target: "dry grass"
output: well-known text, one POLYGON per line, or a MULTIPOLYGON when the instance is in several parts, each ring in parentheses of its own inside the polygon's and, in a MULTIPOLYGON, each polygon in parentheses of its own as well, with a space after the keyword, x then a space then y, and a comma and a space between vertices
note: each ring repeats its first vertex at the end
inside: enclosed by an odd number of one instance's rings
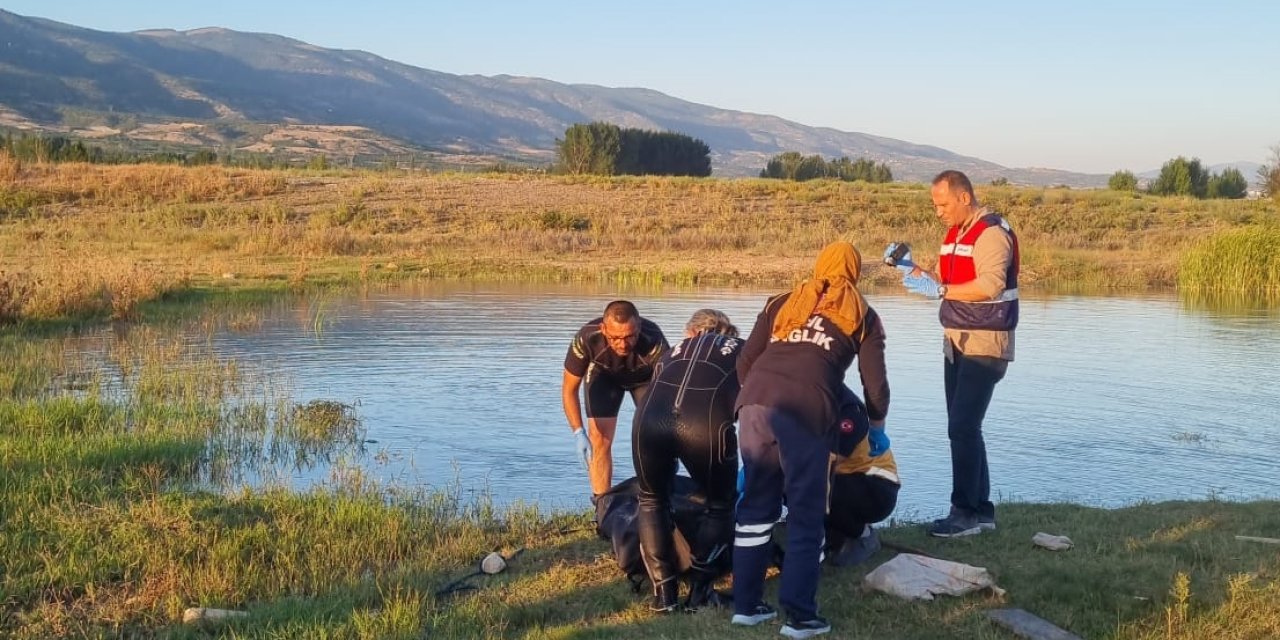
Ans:
MULTIPOLYGON (((784 283, 804 275, 818 249, 837 237, 853 240, 873 263, 886 242, 903 240, 931 248, 941 236, 923 185, 629 177, 617 178, 484 175, 332 174, 173 166, 26 165, 0 158, 0 268, 10 276, 80 291, 97 289, 64 271, 90 265, 98 271, 144 273, 160 284, 139 286, 144 297, 187 279, 195 286, 232 281, 308 283, 316 280, 403 276, 655 280, 784 283)), ((1025 283, 1087 288, 1168 286, 1176 282, 1180 256, 1211 233, 1278 217, 1273 201, 1203 201, 1109 192, 993 187, 979 189, 980 198, 1010 218, 1021 236, 1025 283)), ((39 317, 105 306, 86 303, 93 295, 41 293, 56 302, 31 306, 26 313, 39 317)), ((868 279, 888 281, 889 270, 867 269, 868 279)))

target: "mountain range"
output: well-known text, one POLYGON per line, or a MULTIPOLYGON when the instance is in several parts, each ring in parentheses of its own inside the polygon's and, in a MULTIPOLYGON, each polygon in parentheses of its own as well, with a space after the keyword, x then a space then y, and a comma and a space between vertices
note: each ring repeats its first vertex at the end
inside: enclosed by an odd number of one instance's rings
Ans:
POLYGON ((1034 168, 1010 168, 936 147, 862 133, 807 126, 778 117, 724 109, 686 101, 648 89, 560 83, 535 77, 456 75, 398 63, 363 51, 327 49, 277 35, 208 28, 185 31, 153 30, 124 33, 98 31, 0 10, 0 127, 48 131, 109 141, 128 140, 252 151, 370 157, 420 152, 439 159, 548 163, 554 159, 555 140, 573 123, 603 120, 625 127, 677 131, 703 140, 711 148, 713 176, 756 176, 771 156, 787 151, 834 157, 866 158, 889 165, 896 179, 925 180, 944 168, 964 169, 977 183, 1002 178, 1017 184, 1100 186, 1108 176, 1034 168))

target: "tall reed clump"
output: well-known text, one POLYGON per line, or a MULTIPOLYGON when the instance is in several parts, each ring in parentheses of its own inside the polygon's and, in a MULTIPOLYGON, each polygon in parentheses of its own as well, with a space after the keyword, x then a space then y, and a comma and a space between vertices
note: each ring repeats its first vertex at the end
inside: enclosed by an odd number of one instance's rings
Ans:
POLYGON ((0 151, 0 183, 8 184, 18 180, 22 170, 22 165, 21 161, 5 151, 0 151))
POLYGON ((285 176, 280 172, 243 170, 213 166, 191 167, 146 164, 132 165, 102 165, 69 163, 65 164, 24 167, 25 185, 49 194, 57 201, 78 203, 84 205, 103 205, 123 207, 149 206, 164 203, 184 203, 214 201, 237 201, 283 193, 286 186, 285 176))
POLYGON ((0 309, 0 320, 25 318, 38 320, 105 315, 114 320, 136 320, 140 305, 187 286, 186 275, 163 271, 137 262, 116 260, 104 257, 64 263, 53 267, 34 277, 25 274, 12 276, 0 284, 0 309))
POLYGON ((1252 226, 1220 232, 1192 249, 1184 256, 1178 278, 1179 288, 1195 292, 1215 292, 1256 295, 1264 297, 1280 297, 1280 226, 1252 226))

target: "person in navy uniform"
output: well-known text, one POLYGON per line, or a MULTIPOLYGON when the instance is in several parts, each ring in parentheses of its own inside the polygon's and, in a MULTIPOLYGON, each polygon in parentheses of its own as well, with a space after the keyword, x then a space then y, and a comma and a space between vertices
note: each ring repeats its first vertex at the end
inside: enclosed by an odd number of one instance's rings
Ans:
POLYGON ((788 618, 781 631, 787 637, 804 638, 828 632, 832 626, 817 613, 816 595, 827 508, 831 453, 839 449, 840 407, 845 371, 857 358, 870 425, 883 427, 890 399, 884 360, 885 333, 880 318, 856 289, 862 259, 852 244, 839 240, 822 249, 812 276, 789 292, 769 299, 754 326, 737 364, 742 387, 737 404, 745 486, 737 509, 733 562, 734 584, 734 624, 754 625, 776 617, 777 611, 763 601, 763 581, 772 553, 772 530, 780 515, 784 493, 788 510, 786 561, 782 571, 779 598, 788 618))
POLYGON ((566 354, 562 385, 562 402, 564 411, 575 440, 576 453, 588 470, 593 499, 609 490, 612 485, 612 464, 611 447, 615 435, 617 418, 624 395, 629 393, 638 405, 649 384, 655 365, 669 344, 657 324, 640 316, 633 303, 619 299, 607 305, 602 316, 587 323, 576 334, 566 354), (583 422, 583 404, 585 404, 586 429, 583 422))
POLYGON ((830 489, 830 501, 826 523, 826 561, 835 566, 851 566, 866 561, 882 547, 873 525, 889 517, 896 506, 900 484, 897 462, 891 450, 891 443, 882 423, 877 426, 866 425, 866 409, 860 398, 846 386, 843 390, 841 409, 841 426, 855 443, 851 450, 839 452, 835 460, 830 489))

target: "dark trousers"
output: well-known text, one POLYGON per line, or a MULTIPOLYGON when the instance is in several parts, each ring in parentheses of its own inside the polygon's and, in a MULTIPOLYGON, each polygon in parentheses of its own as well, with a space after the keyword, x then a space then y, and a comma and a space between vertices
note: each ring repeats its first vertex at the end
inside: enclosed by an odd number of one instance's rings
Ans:
POLYGON ((737 444, 731 410, 691 412, 703 416, 702 420, 681 420, 668 411, 647 404, 633 427, 633 460, 639 482, 637 525, 642 557, 656 592, 660 585, 676 578, 680 570, 675 546, 672 516, 671 494, 678 462, 683 462, 691 477, 706 494, 706 508, 691 549, 693 569, 703 571, 702 579, 715 579, 710 567, 727 549, 733 538, 733 510, 737 494, 736 479, 738 463, 737 444))
POLYGON ((953 481, 951 503, 953 508, 970 515, 994 517, 994 506, 990 499, 990 484, 987 454, 982 431, 982 425, 996 385, 1005 375, 1009 362, 995 357, 967 356, 955 350, 953 361, 944 361, 944 375, 953 481))
POLYGON ((881 477, 856 474, 835 474, 832 480, 829 512, 827 518, 827 537, 829 545, 834 546, 836 538, 855 538, 861 536, 866 526, 886 519, 896 506, 899 485, 881 477))
POLYGON ((817 616, 816 596, 828 493, 829 447, 823 439, 791 415, 766 406, 750 405, 739 409, 739 436, 744 467, 744 489, 737 511, 733 565, 734 580, 733 587, 735 613, 751 614, 755 605, 763 602, 764 577, 772 555, 772 528, 780 516, 784 493, 788 509, 786 563, 782 573, 779 597, 781 606, 796 619, 807 620, 817 616))

